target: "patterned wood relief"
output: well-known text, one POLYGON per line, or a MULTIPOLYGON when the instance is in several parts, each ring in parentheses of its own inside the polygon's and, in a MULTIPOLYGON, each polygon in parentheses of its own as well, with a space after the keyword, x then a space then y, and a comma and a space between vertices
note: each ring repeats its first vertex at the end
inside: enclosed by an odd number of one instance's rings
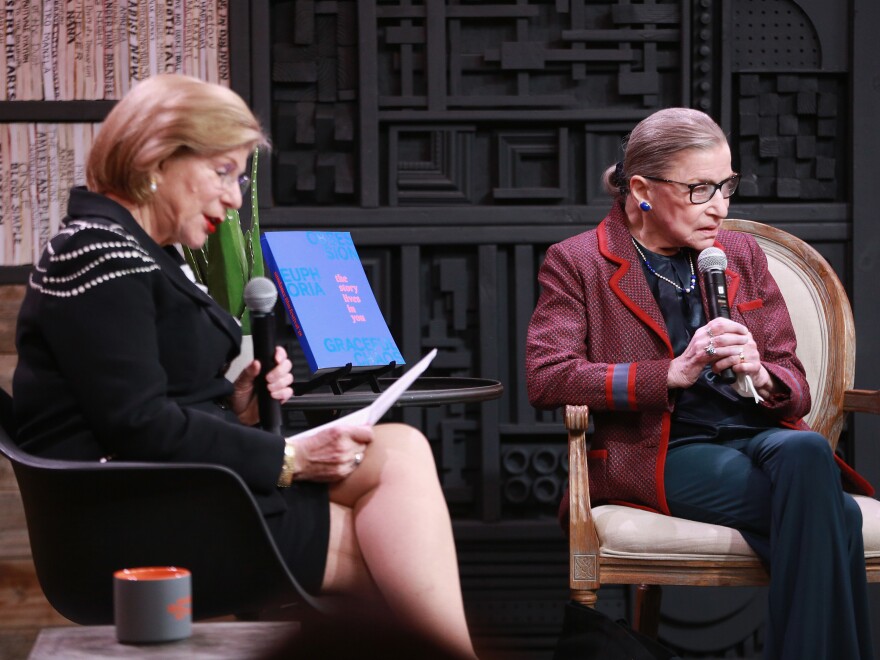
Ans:
POLYGON ((584 580, 593 580, 597 579, 597 559, 595 555, 575 555, 574 558, 575 565, 574 572, 575 579, 584 580))
POLYGON ((356 194, 356 172, 354 154, 357 149, 355 130, 357 111, 357 28, 355 2, 332 3, 304 1, 274 3, 272 22, 272 93, 273 97, 272 134, 274 146, 274 195, 276 204, 323 204, 353 202, 356 194))
POLYGON ((388 201, 390 206, 435 205, 474 203, 472 188, 473 176, 471 169, 475 128, 471 126, 459 126, 446 128, 410 126, 402 126, 389 129, 388 201))
POLYGON ((823 75, 759 74, 745 73, 737 76, 739 161, 743 179, 738 193, 744 198, 817 200, 839 202, 845 200, 846 124, 844 120, 845 75, 823 75))
MULTIPOLYGON (((275 147, 271 171, 274 205, 264 217, 266 226, 351 230, 383 309, 408 361, 435 346, 441 349, 432 374, 499 378, 505 385, 504 397, 495 403, 398 410, 396 418, 418 425, 430 437, 455 523, 468 612, 476 628, 509 658, 549 658, 566 597, 568 557, 554 514, 567 477, 566 445, 559 412, 534 410, 527 401, 523 371, 525 330, 539 290, 535 278, 547 245, 599 222, 610 202, 598 182, 603 170, 618 158, 620 141, 638 120, 661 106, 688 105, 708 111, 730 132, 734 164, 744 177, 730 216, 766 218, 809 239, 847 282, 850 273, 848 194, 845 166, 850 157, 845 102, 849 93, 847 13, 829 9, 823 0, 626 0, 601 2, 592 0, 335 0, 271 2, 271 130, 275 147)), ((667 597, 662 632, 687 657, 749 657, 760 651, 763 591, 729 597, 714 590, 703 596, 667 597)), ((599 607, 616 616, 628 616, 629 593, 619 587, 603 589, 599 607)))
POLYGON ((681 9, 679 2, 620 3, 573 0, 564 2, 544 1, 496 3, 415 2, 377 1, 380 59, 380 109, 408 108, 435 111, 461 109, 487 109, 494 114, 502 108, 566 108, 603 107, 610 87, 632 107, 654 106, 680 73, 681 9))
POLYGON ((721 78, 717 63, 723 55, 721 34, 724 26, 721 20, 721 10, 719 3, 708 0, 703 0, 693 5, 690 24, 690 31, 692 36, 690 52, 691 63, 690 68, 690 80, 691 106, 718 117, 721 104, 721 78))
POLYGON ((532 444, 517 442, 504 447, 501 457, 502 471, 502 495, 505 517, 510 518, 526 517, 531 518, 554 514, 564 491, 567 478, 567 451, 565 445, 551 446, 546 443, 532 444))
POLYGON ((764 69, 814 71, 822 69, 822 46, 819 41, 817 29, 821 27, 811 20, 804 8, 817 4, 809 2, 797 3, 786 0, 738 0, 733 7, 734 28, 731 32, 733 66, 735 70, 764 69))

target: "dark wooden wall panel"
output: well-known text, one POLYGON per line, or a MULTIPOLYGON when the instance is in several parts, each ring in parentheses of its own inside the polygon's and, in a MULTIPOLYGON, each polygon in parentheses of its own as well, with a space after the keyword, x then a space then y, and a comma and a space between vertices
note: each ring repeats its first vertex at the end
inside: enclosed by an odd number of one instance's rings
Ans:
MULTIPOLYGON (((527 401, 523 371, 525 330, 538 293, 536 274, 548 245, 596 225, 610 204, 599 182, 603 170, 618 158, 620 141, 638 120, 660 107, 684 105, 706 110, 730 133, 734 165, 744 177, 729 216, 764 220, 808 240, 829 260, 856 301, 857 326, 869 328, 880 230, 871 213, 878 150, 876 135, 872 115, 853 106, 856 94, 878 107, 874 37, 854 24, 854 12, 880 30, 880 16, 870 0, 829 3, 824 0, 499 0, 491 3, 466 0, 251 0, 249 12, 237 18, 250 37, 249 50, 233 58, 233 80, 270 126, 275 151, 261 171, 261 221, 265 229, 304 228, 351 230, 387 319, 408 362, 435 346, 441 349, 432 373, 499 378, 507 388, 501 400, 485 404, 397 411, 398 418, 421 427, 431 439, 455 524, 468 612, 478 634, 511 658, 549 658, 566 596, 566 546, 553 516, 566 479, 565 443, 559 412, 533 410, 527 401)), ((662 632, 687 657, 751 657, 760 653, 764 592, 690 590, 667 597, 662 632)), ((840 447, 858 466, 880 464, 880 450, 864 449, 864 436, 849 432, 840 447)), ((607 588, 599 605, 613 614, 627 615, 631 597, 627 589, 607 588)))

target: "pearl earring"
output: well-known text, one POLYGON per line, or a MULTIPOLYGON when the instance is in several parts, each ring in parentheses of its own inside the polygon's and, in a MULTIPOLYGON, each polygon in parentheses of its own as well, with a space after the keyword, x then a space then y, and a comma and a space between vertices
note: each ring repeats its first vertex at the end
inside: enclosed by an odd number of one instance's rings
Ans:
POLYGON ((151 193, 155 193, 157 191, 158 187, 157 183, 154 179, 150 179, 149 189, 151 193))
POLYGON ((639 203, 639 207, 642 211, 647 212, 651 211, 652 210, 652 206, 647 201, 643 201, 639 203))

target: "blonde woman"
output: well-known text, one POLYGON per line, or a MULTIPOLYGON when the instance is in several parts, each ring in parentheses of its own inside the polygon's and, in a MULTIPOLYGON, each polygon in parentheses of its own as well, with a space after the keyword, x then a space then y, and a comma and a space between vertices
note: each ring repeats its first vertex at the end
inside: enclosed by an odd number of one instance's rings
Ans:
MULTIPOLYGON (((428 443, 415 428, 394 424, 333 430, 304 440, 282 437, 251 426, 259 420, 253 383, 261 365, 253 361, 232 386, 224 377, 225 366, 238 354, 241 332, 235 321, 184 275, 174 244, 200 248, 229 210, 240 206, 247 187, 246 162, 255 147, 268 142, 257 120, 240 97, 227 88, 168 73, 141 82, 111 110, 95 141, 87 163, 87 187, 72 190, 64 226, 50 242, 32 274, 18 324, 19 363, 13 380, 20 446, 37 455, 62 458, 216 463, 234 469, 249 486, 293 574, 313 594, 354 593, 384 604, 413 629, 467 657, 474 655, 465 620, 450 521, 428 443)), ((277 348, 275 366, 266 378, 271 396, 282 402, 292 395, 291 365, 283 349, 277 348)))

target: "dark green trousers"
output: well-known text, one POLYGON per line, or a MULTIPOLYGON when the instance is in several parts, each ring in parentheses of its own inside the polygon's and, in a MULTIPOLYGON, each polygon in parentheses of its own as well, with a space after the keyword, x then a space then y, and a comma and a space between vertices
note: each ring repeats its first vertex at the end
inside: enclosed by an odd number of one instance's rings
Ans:
POLYGON ((817 433, 773 428, 751 437, 716 443, 692 443, 670 449, 665 466, 666 500, 674 516, 737 528, 769 568, 770 578, 765 658, 792 660, 873 660, 860 508, 849 494, 842 492, 840 473, 826 439, 817 433))

